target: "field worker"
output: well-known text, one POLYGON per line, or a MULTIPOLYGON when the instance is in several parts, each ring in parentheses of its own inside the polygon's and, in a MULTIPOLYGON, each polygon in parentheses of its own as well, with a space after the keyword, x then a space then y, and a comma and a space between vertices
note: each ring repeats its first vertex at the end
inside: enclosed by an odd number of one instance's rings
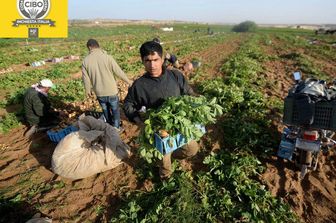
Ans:
POLYGON ((185 74, 187 75, 189 74, 197 68, 200 67, 201 63, 201 62, 194 60, 192 62, 188 62, 184 64, 182 68, 185 74))
POLYGON ((120 115, 119 106, 118 89, 115 77, 116 75, 131 86, 132 82, 121 69, 112 56, 108 55, 105 51, 100 48, 98 42, 94 39, 89 39, 87 43, 87 47, 90 53, 84 58, 82 65, 82 77, 84 84, 86 96, 92 95, 92 90, 96 94, 98 102, 99 102, 102 108, 106 121, 120 131, 120 115))
POLYGON ((59 122, 59 114, 52 109, 50 101, 48 99, 48 92, 54 85, 51 80, 47 79, 43 79, 38 83, 31 86, 26 92, 24 96, 24 101, 23 105, 25 118, 28 123, 30 127, 28 131, 25 134, 26 137, 31 137, 35 133, 40 130, 46 130, 56 126, 59 122))
MULTIPOLYGON (((177 59, 176 55, 168 53, 166 53, 164 59, 164 66, 166 66, 166 67, 170 65, 171 65, 176 68, 179 68, 180 65, 178 60, 177 59)), ((161 46, 161 42, 159 38, 154 38, 152 41, 159 43, 161 46)))
MULTIPOLYGON (((138 125, 142 127, 144 126, 143 120, 141 120, 139 112, 145 107, 146 109, 153 108, 157 108, 163 104, 164 100, 171 96, 192 95, 194 94, 191 88, 182 74, 177 70, 173 70, 167 69, 163 66, 164 60, 162 57, 162 48, 160 44, 154 41, 149 41, 141 45, 140 52, 141 58, 146 72, 141 77, 134 81, 133 85, 130 87, 124 102, 124 111, 129 120, 134 122, 138 125)), ((171 157, 181 159, 194 156, 200 148, 196 141, 191 141, 191 142, 171 153, 165 154, 160 164, 160 178, 169 178, 172 172, 171 163, 171 157)))

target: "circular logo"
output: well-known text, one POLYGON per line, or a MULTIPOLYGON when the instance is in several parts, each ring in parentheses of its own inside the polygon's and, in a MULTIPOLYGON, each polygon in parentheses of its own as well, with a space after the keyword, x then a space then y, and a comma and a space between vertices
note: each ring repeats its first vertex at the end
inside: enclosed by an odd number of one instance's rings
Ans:
POLYGON ((42 19, 48 14, 50 7, 50 0, 17 0, 17 8, 21 16, 25 18, 26 19, 42 19))

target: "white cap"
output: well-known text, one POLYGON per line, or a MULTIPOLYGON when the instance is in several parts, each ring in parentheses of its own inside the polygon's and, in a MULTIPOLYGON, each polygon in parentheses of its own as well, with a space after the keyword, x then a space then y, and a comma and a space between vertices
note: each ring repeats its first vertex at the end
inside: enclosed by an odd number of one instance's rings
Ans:
POLYGON ((40 86, 45 87, 50 87, 50 88, 54 86, 54 85, 50 79, 44 79, 40 81, 39 84, 40 86))

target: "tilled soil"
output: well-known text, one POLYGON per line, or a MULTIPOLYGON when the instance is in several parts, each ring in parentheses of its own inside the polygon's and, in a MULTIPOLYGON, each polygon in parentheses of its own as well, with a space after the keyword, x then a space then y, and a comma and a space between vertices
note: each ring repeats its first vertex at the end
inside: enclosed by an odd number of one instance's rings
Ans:
MULTIPOLYGON (((123 164, 111 170, 100 173, 86 179, 72 181, 53 174, 50 168, 51 157, 56 145, 49 140, 45 133, 37 133, 32 140, 26 139, 23 135, 27 128, 22 126, 5 135, 0 135, 0 191, 9 198, 16 202, 6 213, 4 222, 24 222, 22 216, 28 216, 38 212, 53 219, 53 222, 108 222, 119 206, 123 194, 128 191, 137 190, 147 190, 153 184, 147 181, 139 182, 134 167, 137 161, 134 156, 123 164)), ((304 179, 299 179, 300 171, 290 162, 281 160, 274 156, 264 160, 267 169, 259 179, 267 186, 273 195, 284 199, 301 218, 302 222, 309 222, 319 223, 336 222, 336 217, 334 213, 336 209, 336 177, 335 166, 336 154, 332 150, 327 156, 320 155, 320 162, 316 171, 308 173, 304 179)), ((294 60, 276 59, 263 63, 266 70, 263 75, 269 83, 264 94, 269 97, 284 98, 292 84, 291 73, 296 69, 294 60)), ((235 39, 209 48, 188 58, 181 58, 186 61, 193 57, 198 57, 203 59, 202 63, 207 65, 200 70, 211 77, 222 75, 219 70, 225 59, 239 47, 240 40, 235 39)), ((138 127, 129 122, 122 116, 125 132, 121 134, 122 139, 131 146, 133 151, 136 149, 134 141, 139 132, 138 127)), ((270 55, 282 55, 290 53, 290 50, 281 50, 281 42, 273 39, 273 44, 268 46, 261 46, 263 51, 270 55)), ((211 139, 213 149, 219 149, 219 141, 223 140, 220 133, 210 127, 208 133, 211 139)), ((201 168, 201 160, 197 158, 193 160, 185 162, 181 165, 188 170, 196 170, 201 168)), ((331 61, 317 61, 325 72, 332 72, 336 64, 331 61)), ((280 133, 283 127, 280 114, 275 114, 272 118, 274 124, 278 129, 280 142, 280 133)), ((120 82, 121 98, 124 98, 127 92, 127 86, 120 82)), ((73 109, 77 116, 82 109, 73 109)), ((77 108, 84 104, 77 104, 77 108)))
MULTIPOLYGON (((261 180, 266 184, 273 195, 284 199, 292 208, 295 213, 301 218, 302 222, 316 223, 320 222, 323 223, 336 222, 336 216, 334 213, 336 209, 336 172, 334 171, 336 163, 336 156, 335 151, 331 151, 326 155, 320 154, 318 167, 316 171, 310 172, 302 179, 300 179, 300 171, 292 162, 283 160, 274 156, 266 160, 266 172, 261 176, 261 180)), ((294 61, 281 59, 277 59, 264 63, 266 69, 265 76, 270 83, 274 83, 272 89, 265 89, 267 95, 279 98, 284 99, 293 84, 292 74, 297 68, 294 61)), ((264 46, 263 50, 272 56, 278 56, 285 55, 296 51, 292 49, 281 50, 283 42, 274 40, 272 46, 264 46)), ((331 76, 335 75, 330 67, 335 67, 336 62, 316 60, 316 63, 320 65, 323 70, 331 76)), ((273 120, 279 131, 279 139, 283 126, 280 115, 273 120)), ((301 53, 306 53, 303 49, 301 53)), ((274 151, 278 150, 275 147, 274 151)))

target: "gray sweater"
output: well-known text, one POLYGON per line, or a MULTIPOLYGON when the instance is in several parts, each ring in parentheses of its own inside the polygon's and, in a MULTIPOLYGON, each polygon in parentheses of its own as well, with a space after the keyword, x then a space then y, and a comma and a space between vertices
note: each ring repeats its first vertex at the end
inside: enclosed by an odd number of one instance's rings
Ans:
POLYGON ((131 84, 131 82, 126 75, 121 69, 112 56, 108 55, 105 51, 99 48, 96 48, 91 50, 89 54, 84 59, 82 65, 82 77, 85 89, 86 94, 91 93, 91 88, 97 96, 110 96, 117 95, 118 91, 117 85, 116 83, 115 76, 117 76, 126 82, 131 84))

